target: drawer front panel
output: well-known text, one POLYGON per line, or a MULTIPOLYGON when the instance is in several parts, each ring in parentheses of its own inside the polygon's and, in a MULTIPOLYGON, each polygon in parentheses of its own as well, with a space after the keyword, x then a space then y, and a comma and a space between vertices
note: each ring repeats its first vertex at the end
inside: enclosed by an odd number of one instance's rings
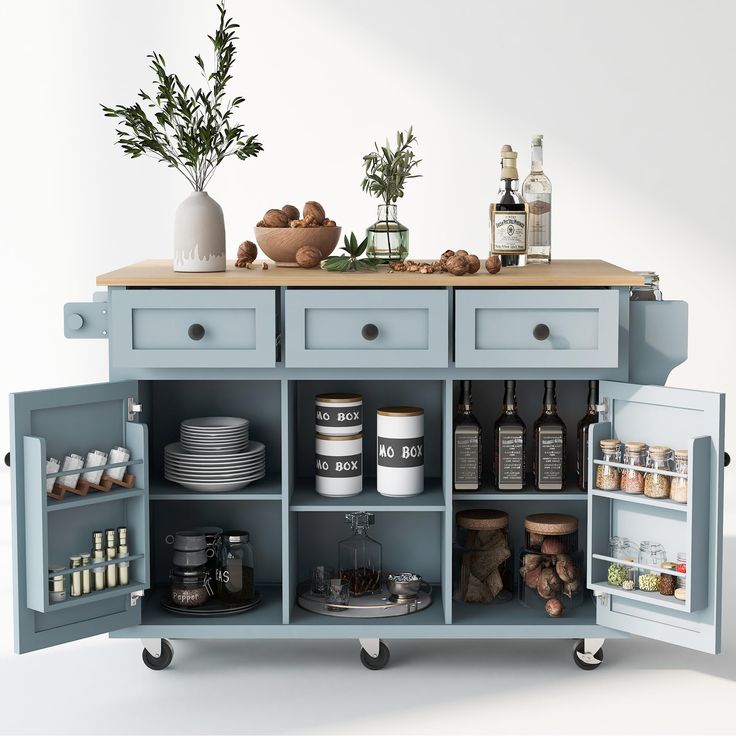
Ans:
POLYGON ((111 297, 112 326, 111 331, 111 362, 115 367, 188 368, 272 367, 275 363, 275 292, 271 290, 248 290, 227 291, 189 290, 153 290, 149 291, 113 290, 111 297))
POLYGON ((514 291, 508 290, 479 291, 459 290, 456 294, 456 363, 457 367, 525 368, 613 368, 619 365, 619 304, 622 297, 618 290, 601 290, 563 291, 529 290, 514 291))
POLYGON ((398 291, 373 289, 369 290, 299 290, 286 292, 286 365, 290 367, 328 367, 335 366, 358 367, 446 367, 448 363, 448 293, 444 290, 398 291))

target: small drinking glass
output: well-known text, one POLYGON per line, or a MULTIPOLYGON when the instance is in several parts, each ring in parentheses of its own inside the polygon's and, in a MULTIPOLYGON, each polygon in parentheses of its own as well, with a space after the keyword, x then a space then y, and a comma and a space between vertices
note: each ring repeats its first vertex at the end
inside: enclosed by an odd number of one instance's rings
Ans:
POLYGON ((311 593, 318 595, 327 595, 331 579, 334 577, 334 569, 320 565, 312 568, 311 589, 311 593))
POLYGON ((326 603, 328 608, 342 608, 348 605, 350 596, 349 586, 349 582, 344 582, 339 578, 331 578, 329 582, 327 593, 327 599, 326 603))

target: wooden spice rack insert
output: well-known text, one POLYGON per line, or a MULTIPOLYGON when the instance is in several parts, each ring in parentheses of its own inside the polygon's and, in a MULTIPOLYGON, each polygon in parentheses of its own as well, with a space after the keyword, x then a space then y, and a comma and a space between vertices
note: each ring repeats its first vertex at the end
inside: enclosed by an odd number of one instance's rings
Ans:
POLYGON ((675 570, 664 570, 660 567, 645 564, 634 561, 621 559, 598 554, 594 554, 591 556, 595 559, 638 569, 642 569, 660 574, 662 573, 678 577, 686 577, 687 573, 679 572, 675 570))
POLYGON ((68 575, 72 573, 85 571, 117 564, 131 562, 142 559, 146 556, 142 554, 137 554, 133 555, 128 555, 124 557, 117 557, 111 560, 106 560, 88 564, 73 568, 67 568, 47 573, 50 578, 60 575, 68 575))
MULTIPOLYGON (((69 486, 60 481, 55 482, 51 492, 47 492, 47 496, 55 500, 62 500, 67 493, 83 497, 87 495, 90 489, 108 493, 116 487, 131 489, 135 486, 135 475, 126 472, 122 479, 118 480, 103 473, 100 483, 93 483, 80 477, 75 487, 69 486)), ((46 474, 44 478, 58 478, 77 474, 81 476, 84 473, 97 471, 142 464, 144 460, 138 459, 120 463, 114 463, 97 466, 86 467, 81 469, 62 471, 46 474)))

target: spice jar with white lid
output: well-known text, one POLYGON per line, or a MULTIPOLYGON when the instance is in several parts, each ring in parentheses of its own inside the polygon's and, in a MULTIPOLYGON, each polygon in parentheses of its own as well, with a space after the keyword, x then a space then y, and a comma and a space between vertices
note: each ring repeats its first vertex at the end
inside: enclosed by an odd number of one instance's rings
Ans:
MULTIPOLYGON (((596 488, 603 490, 618 490, 620 487, 621 476, 619 468, 611 465, 596 465, 596 488)), ((601 439, 600 445, 602 456, 602 460, 607 463, 614 462, 618 463, 621 459, 620 454, 621 443, 615 439, 601 439)))
POLYGON ((671 480, 669 476, 657 471, 671 471, 672 450, 664 446, 650 446, 647 467, 652 469, 645 474, 644 481, 644 495, 653 498, 668 498, 670 494, 670 490, 671 480))
POLYGON ((315 489, 320 495, 330 497, 345 497, 357 495, 363 491, 362 456, 362 434, 339 436, 317 434, 315 440, 315 489))
POLYGON ((355 435, 362 433, 362 398, 361 394, 345 393, 328 393, 315 396, 315 427, 316 433, 324 435, 355 435))
POLYGON ((639 468, 646 468, 646 443, 635 441, 624 442, 624 448, 623 463, 628 466, 621 470, 621 475, 620 486, 622 491, 632 494, 639 494, 644 492, 644 478, 645 472, 639 468))
POLYGON ((681 503, 687 503, 688 499, 688 450, 677 450, 674 452, 675 472, 685 475, 682 477, 675 476, 671 478, 670 491, 670 496, 671 500, 681 503))
POLYGON ((382 407, 377 410, 377 489, 380 494, 393 497, 404 497, 418 495, 424 491, 424 412, 422 408, 404 406, 382 407))

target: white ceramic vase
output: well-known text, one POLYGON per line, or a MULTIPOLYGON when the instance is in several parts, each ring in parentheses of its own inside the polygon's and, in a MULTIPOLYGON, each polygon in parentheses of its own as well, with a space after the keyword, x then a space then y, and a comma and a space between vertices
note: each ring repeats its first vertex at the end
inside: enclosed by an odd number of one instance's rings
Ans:
POLYGON ((174 238, 174 272, 217 272, 226 270, 226 243, 223 211, 219 204, 203 191, 194 191, 178 206, 175 217, 174 238))

